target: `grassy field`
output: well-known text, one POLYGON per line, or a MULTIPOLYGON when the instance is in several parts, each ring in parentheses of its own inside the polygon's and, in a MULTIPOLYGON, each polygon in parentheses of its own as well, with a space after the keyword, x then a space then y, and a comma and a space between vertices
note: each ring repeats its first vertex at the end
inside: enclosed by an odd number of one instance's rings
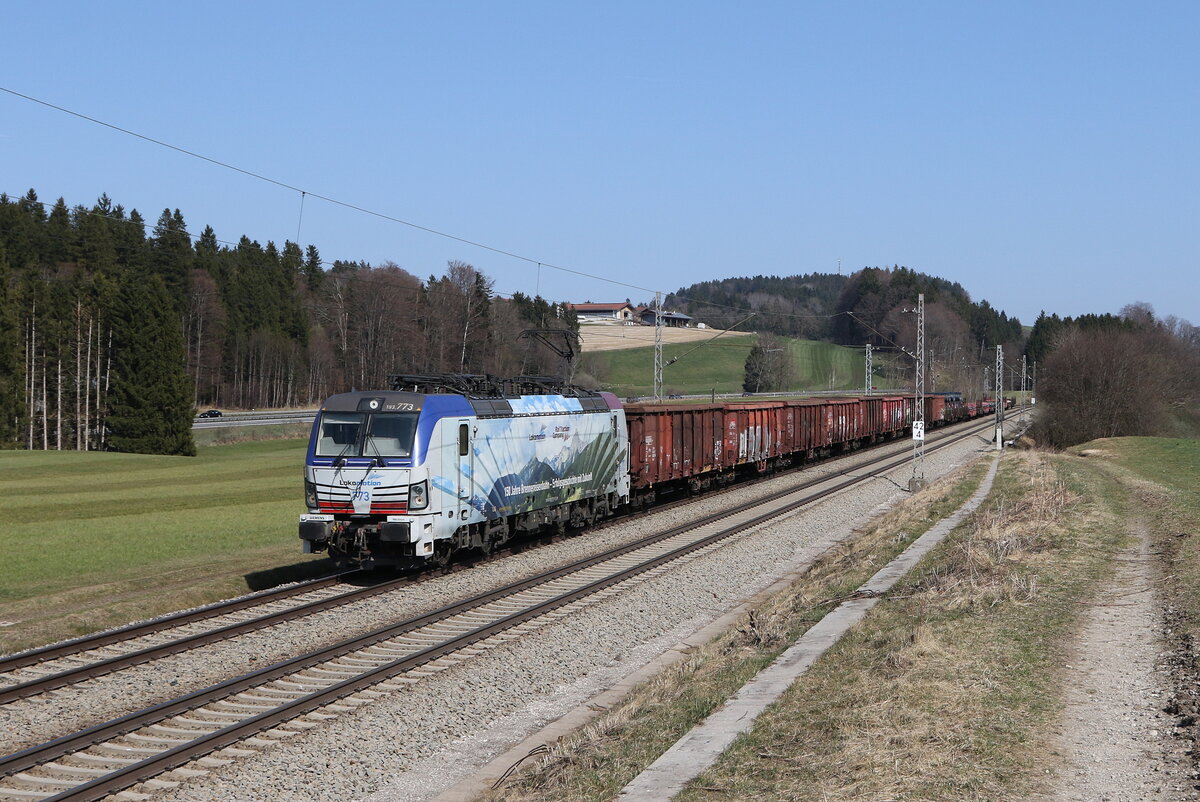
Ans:
POLYGON ((861 392, 864 388, 864 355, 862 349, 845 347, 826 342, 805 340, 787 340, 787 346, 795 368, 794 390, 846 390, 861 392))
POLYGON ((289 439, 203 447, 196 458, 102 453, 0 451, 0 520, 4 521, 5 564, 0 583, 0 650, 9 651, 261 588, 275 582, 321 572, 326 562, 302 556, 296 532, 296 516, 303 511, 302 488, 303 440, 289 439))
MULTIPOLYGON (((693 343, 663 345, 664 364, 677 356, 680 360, 664 367, 664 392, 669 394, 736 393, 742 393, 745 361, 757 338, 753 335, 726 335, 709 344, 699 346, 693 343)), ((794 365, 794 389, 799 391, 830 390, 861 391, 863 387, 864 359, 862 351, 825 342, 802 340, 787 340, 788 354, 794 365)), ((653 348, 643 347, 590 353, 586 355, 586 365, 591 366, 602 385, 623 397, 650 395, 653 385, 653 348)))
POLYGON ((1139 497, 1140 507, 1148 517, 1148 522, 1166 550, 1173 569, 1171 579, 1176 597, 1186 615, 1188 628, 1200 644, 1200 439, 1124 438, 1098 441, 1076 450, 1093 458, 1100 457, 1138 481, 1134 488, 1139 497))
MULTIPOLYGON (((1172 538, 1171 571, 1179 571, 1173 594, 1193 615, 1200 612, 1200 559, 1196 523, 1200 522, 1200 442, 1132 439, 1101 442, 1069 454, 1009 451, 985 506, 954 532, 758 720, 754 728, 678 798, 687 802, 738 799, 870 800, 879 799, 970 800, 1019 799, 1038 794, 1061 767, 1051 741, 1062 708, 1063 672, 1070 642, 1088 603, 1113 574, 1115 557, 1128 543, 1132 524, 1149 519, 1158 542, 1172 538)), ((484 798, 494 802, 607 799, 797 638, 854 588, 978 485, 980 465, 953 482, 941 482, 884 516, 851 543, 823 558, 793 587, 752 612, 726 633, 636 690, 578 733, 562 740, 533 766, 484 798)))

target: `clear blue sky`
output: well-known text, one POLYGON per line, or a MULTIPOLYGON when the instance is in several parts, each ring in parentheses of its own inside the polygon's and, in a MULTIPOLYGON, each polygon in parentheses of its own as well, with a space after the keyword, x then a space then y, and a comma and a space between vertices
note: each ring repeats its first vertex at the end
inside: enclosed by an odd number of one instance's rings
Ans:
MULTIPOLYGON (((771 3, 639 2, 266 3, 5 3, 0 85, 306 190, 530 258, 644 289, 543 269, 535 265, 310 198, 305 202, 299 241, 317 245, 324 259, 392 261, 421 277, 442 273, 448 259, 464 259, 495 279, 497 292, 536 291, 559 301, 645 300, 651 291, 737 275, 788 274, 900 264, 949 279, 1029 325, 1041 309, 1065 315, 1112 311, 1137 300, 1200 325, 1200 4, 1193 2, 885 2, 771 3)), ((193 234, 212 224, 220 239, 296 240, 300 195, 0 92, 0 191, 90 206, 102 192, 154 222, 164 207, 180 208, 193 234)))

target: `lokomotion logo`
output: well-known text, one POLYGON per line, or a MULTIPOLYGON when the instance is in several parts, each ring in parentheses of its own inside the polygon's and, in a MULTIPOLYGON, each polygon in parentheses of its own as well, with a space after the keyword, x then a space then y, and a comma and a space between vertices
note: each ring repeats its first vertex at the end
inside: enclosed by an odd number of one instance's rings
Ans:
POLYGON ((346 487, 378 487, 382 485, 382 473, 374 472, 360 480, 355 480, 343 479, 340 484, 346 487))

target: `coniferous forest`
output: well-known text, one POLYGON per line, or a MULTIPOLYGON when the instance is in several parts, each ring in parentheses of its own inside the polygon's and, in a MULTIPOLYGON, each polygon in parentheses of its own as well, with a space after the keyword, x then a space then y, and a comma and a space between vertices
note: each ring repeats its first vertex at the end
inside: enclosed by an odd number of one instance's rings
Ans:
POLYGON ((90 207, 42 203, 33 189, 21 198, 0 197, 0 448, 110 450, 172 454, 194 454, 190 427, 196 407, 271 408, 315 405, 331 394, 355 388, 385 388, 388 374, 448 372, 539 375, 560 373, 557 355, 519 334, 528 328, 577 329, 574 313, 563 305, 521 295, 505 300, 494 295, 490 279, 465 262, 450 261, 442 275, 421 279, 391 263, 324 262, 315 246, 220 240, 210 226, 194 235, 180 210, 164 210, 154 224, 103 195, 90 207))

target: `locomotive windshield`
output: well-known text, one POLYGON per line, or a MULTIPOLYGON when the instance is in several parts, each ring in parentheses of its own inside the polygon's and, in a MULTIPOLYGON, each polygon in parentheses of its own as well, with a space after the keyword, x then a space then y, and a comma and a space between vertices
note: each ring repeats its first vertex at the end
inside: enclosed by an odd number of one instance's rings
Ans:
POLYGON ((321 415, 315 452, 317 457, 407 457, 411 455, 418 414, 414 413, 378 413, 328 412, 321 415))

